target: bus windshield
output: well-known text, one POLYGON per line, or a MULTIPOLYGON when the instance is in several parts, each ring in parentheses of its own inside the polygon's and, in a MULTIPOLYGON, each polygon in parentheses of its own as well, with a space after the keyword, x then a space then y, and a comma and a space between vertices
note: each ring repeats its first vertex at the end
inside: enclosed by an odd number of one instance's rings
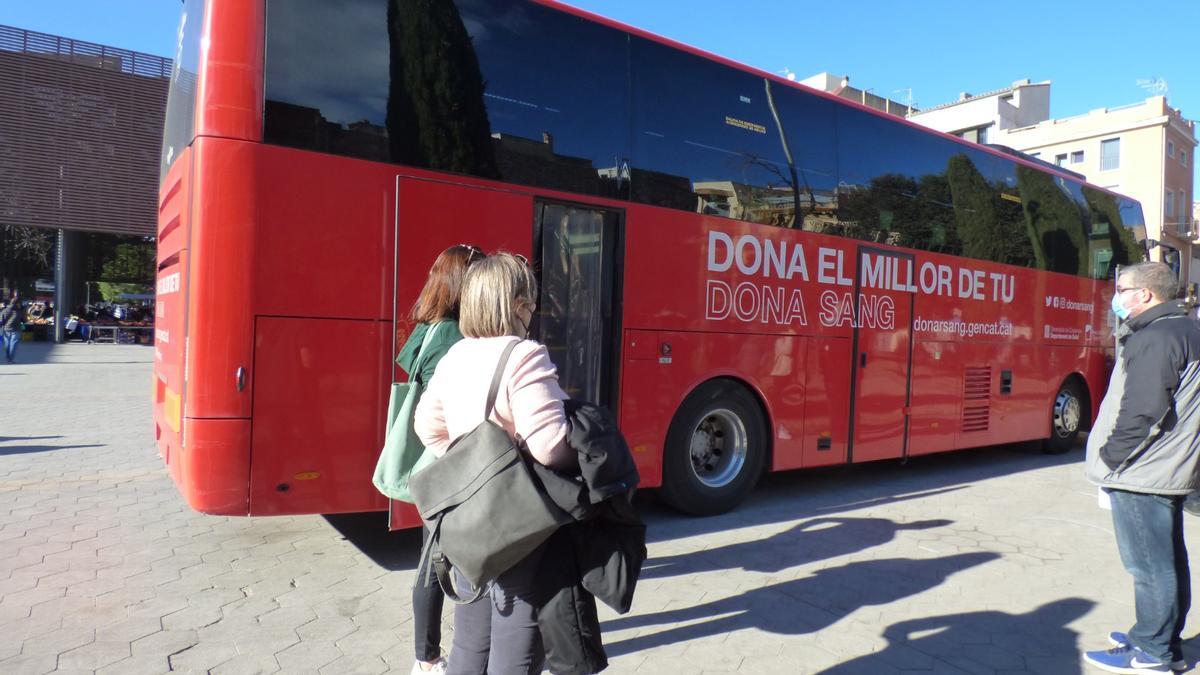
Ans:
POLYGON ((165 175, 175 160, 194 137, 194 116, 197 76, 200 57, 200 45, 204 14, 205 0, 185 0, 177 33, 177 40, 164 125, 164 136, 162 150, 160 176, 165 175))

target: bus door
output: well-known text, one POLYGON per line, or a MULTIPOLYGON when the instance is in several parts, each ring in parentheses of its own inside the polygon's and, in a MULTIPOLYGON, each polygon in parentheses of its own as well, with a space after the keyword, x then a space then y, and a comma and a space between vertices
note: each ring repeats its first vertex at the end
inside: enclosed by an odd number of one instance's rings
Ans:
MULTIPOLYGON (((407 377, 394 360, 412 326, 406 317, 427 280, 431 264, 445 248, 463 243, 480 246, 487 252, 502 250, 522 253, 530 251, 529 222, 532 199, 528 194, 509 190, 465 185, 445 180, 434 180, 398 175, 395 185, 393 268, 390 352, 383 366, 390 376, 386 383, 406 381, 407 377)), ((389 529, 395 530, 421 524, 414 506, 404 502, 389 500, 389 529)), ((383 440, 383 426, 388 399, 384 397, 380 411, 380 445, 383 440)), ((376 456, 371 456, 368 476, 376 456)))
POLYGON ((569 397, 607 406, 616 411, 616 339, 619 334, 616 308, 619 304, 617 267, 620 263, 619 236, 623 215, 620 211, 582 205, 537 201, 535 205, 534 267, 539 277, 540 296, 532 335, 546 346, 557 369, 560 384, 569 397))
POLYGON ((915 261, 912 254, 863 246, 858 249, 858 270, 853 298, 855 327, 853 343, 854 347, 850 461, 855 462, 902 457, 907 454, 908 414, 910 402, 910 375, 912 359, 912 310, 915 286, 917 282, 915 261))

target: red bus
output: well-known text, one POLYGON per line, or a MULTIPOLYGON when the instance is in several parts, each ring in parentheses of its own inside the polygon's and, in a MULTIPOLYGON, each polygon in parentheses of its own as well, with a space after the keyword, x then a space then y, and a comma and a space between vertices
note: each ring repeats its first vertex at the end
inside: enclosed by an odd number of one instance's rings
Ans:
POLYGON ((1136 202, 1083 182, 1080 176, 1003 149, 977 145, 549 0, 353 0, 185 0, 164 140, 159 227, 155 417, 158 447, 184 498, 198 512, 255 515, 368 511, 388 506, 369 484, 383 429, 394 355, 410 329, 406 315, 438 251, 462 241, 528 255, 541 277, 536 336, 549 346, 567 392, 612 407, 635 454, 645 483, 683 511, 704 515, 730 509, 749 493, 762 472, 862 462, 1037 439, 1068 448, 1099 405, 1109 368, 1112 324, 1108 305, 1115 266, 1144 259, 1142 210, 1136 202))

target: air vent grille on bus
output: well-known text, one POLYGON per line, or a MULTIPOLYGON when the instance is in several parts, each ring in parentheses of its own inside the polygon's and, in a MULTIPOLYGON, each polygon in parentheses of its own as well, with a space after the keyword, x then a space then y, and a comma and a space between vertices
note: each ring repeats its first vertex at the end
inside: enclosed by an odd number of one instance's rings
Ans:
POLYGON ((983 367, 967 367, 964 376, 964 386, 962 432, 980 432, 989 430, 990 414, 990 387, 992 371, 990 366, 983 367))

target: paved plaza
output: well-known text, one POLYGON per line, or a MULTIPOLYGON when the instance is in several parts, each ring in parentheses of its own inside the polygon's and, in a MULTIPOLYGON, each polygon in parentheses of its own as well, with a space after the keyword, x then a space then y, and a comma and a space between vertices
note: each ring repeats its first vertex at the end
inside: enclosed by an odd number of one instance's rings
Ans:
MULTIPOLYGON (((1102 648, 1107 631, 1128 629, 1133 614, 1131 585, 1118 560, 1107 512, 1097 509, 1095 490, 1081 477, 1081 452, 1049 457, 1029 447, 1001 447, 862 467, 770 476, 746 505, 723 517, 685 518, 659 507, 649 494, 638 496, 649 527, 649 556, 630 615, 601 611, 613 673, 824 673, 837 675, 903 673, 1083 673, 1078 650, 1102 648)), ((409 592, 419 540, 412 532, 387 534, 382 514, 231 519, 197 514, 184 506, 155 451, 150 409, 152 347, 25 344, 15 366, 0 366, 0 673, 408 673, 412 665, 409 592)), ((1188 532, 1200 552, 1200 519, 1188 519, 1188 532)), ((1187 644, 1191 662, 1200 657, 1200 645, 1187 644)))

